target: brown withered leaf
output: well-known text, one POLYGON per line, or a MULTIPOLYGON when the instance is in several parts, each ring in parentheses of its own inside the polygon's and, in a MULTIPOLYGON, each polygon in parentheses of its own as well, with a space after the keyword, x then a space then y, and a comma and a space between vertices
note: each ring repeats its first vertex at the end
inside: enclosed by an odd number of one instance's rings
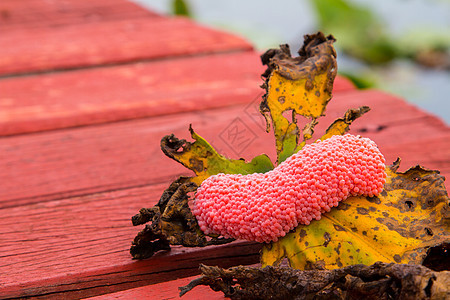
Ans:
POLYGON ((371 300, 396 299, 448 299, 450 295, 450 271, 435 271, 420 265, 384 263, 379 262, 369 266, 360 264, 332 270, 310 270, 306 271, 298 270, 287 267, 271 267, 259 268, 239 266, 226 269, 210 266, 200 265, 202 276, 192 281, 186 286, 180 288, 180 297, 195 287, 201 285, 209 286, 215 291, 222 291, 226 297, 233 299, 359 299, 371 300))
POLYGON ((197 222, 188 205, 189 197, 188 193, 196 191, 197 185, 191 181, 189 177, 181 177, 172 183, 164 192, 158 203, 152 208, 142 208, 139 213, 132 218, 132 222, 135 226, 151 222, 151 224, 147 224, 141 232, 140 231, 133 241, 130 250, 131 255, 136 259, 144 259, 150 257, 156 252, 164 250, 170 250, 170 245, 182 245, 188 247, 202 247, 210 245, 217 245, 231 242, 233 239, 226 239, 217 237, 207 238, 200 229, 197 222))
POLYGON ((214 148, 195 132, 190 125, 189 129, 194 142, 190 142, 176 138, 173 134, 163 137, 161 141, 161 150, 169 157, 184 165, 196 174, 191 177, 181 177, 172 183, 163 193, 158 203, 153 208, 142 208, 139 213, 131 219, 134 226, 148 223, 140 233, 133 240, 130 252, 134 259, 142 259, 150 257, 157 251, 170 250, 170 245, 181 245, 187 247, 201 247, 224 244, 234 240, 212 235, 207 236, 201 231, 196 219, 189 207, 190 193, 194 192, 204 179, 219 173, 233 173, 246 174, 258 172, 264 172, 273 169, 273 165, 267 155, 260 155, 247 162, 243 159, 229 159, 217 153, 214 148))

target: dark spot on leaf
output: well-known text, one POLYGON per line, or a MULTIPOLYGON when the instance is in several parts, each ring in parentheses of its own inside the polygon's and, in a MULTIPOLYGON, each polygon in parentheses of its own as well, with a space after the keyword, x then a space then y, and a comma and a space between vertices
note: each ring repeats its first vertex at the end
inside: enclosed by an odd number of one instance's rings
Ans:
POLYGON ((387 191, 386 190, 382 190, 382 192, 380 194, 384 197, 388 196, 387 195, 387 191))
POLYGON ((369 209, 371 212, 375 212, 376 210, 376 208, 371 206, 370 205, 369 209))
POLYGON ((350 255, 349 258, 351 260, 355 259, 354 258, 354 257, 350 255))
POLYGON ((408 208, 412 208, 413 206, 413 202, 409 200, 405 201, 405 203, 408 208))
POLYGON ((336 261, 337 264, 339 268, 343 267, 343 265, 341 261, 340 262, 340 257, 338 257, 336 261))
POLYGON ((359 253, 360 251, 360 249, 356 249, 356 252, 359 253))
POLYGON ((193 170, 197 172, 202 172, 204 170, 203 161, 199 160, 195 158, 191 158, 190 160, 189 158, 189 162, 192 167, 193 170))
POLYGON ((374 235, 373 239, 376 243, 378 241, 377 236, 378 235, 374 235))
POLYGON ((389 230, 394 230, 394 225, 392 223, 388 222, 387 221, 386 226, 387 226, 389 230))
POLYGON ((351 229, 353 232, 357 232, 358 230, 356 227, 352 227, 351 229))
POLYGON ((365 236, 367 236, 367 231, 362 231, 362 234, 365 236))
POLYGON ((358 219, 358 217, 359 216, 355 215, 355 219, 358 219))
POLYGON ((279 88, 278 87, 275 89, 277 93, 278 91, 279 93, 279 88))
POLYGON ((390 217, 388 216, 390 215, 386 212, 382 212, 382 215, 386 218, 390 217))
POLYGON ((307 232, 303 229, 301 229, 300 233, 300 237, 303 238, 306 236, 307 236, 307 232))
POLYGON ((372 230, 377 231, 379 230, 379 227, 377 226, 375 227, 373 227, 372 230))
POLYGON ((407 216, 405 216, 403 219, 404 222, 407 222, 411 219, 407 216))
POLYGON ((430 236, 433 236, 433 232, 430 228, 426 227, 425 228, 426 233, 430 236))
POLYGON ((338 255, 340 254, 341 243, 339 243, 337 247, 336 246, 335 250, 338 255))
POLYGON ((308 247, 309 244, 306 240, 304 244, 305 244, 305 247, 308 247))
POLYGON ((401 259, 400 255, 396 254, 397 255, 393 255, 395 256, 393 257, 395 262, 398 263, 402 262, 401 261, 401 259))
POLYGON ((381 200, 376 196, 372 197, 367 197, 367 200, 372 203, 379 204, 381 203, 381 200))
POLYGON ((341 210, 348 210, 351 206, 349 204, 342 202, 340 202, 338 206, 337 205, 336 209, 341 210))
POLYGON ((317 90, 315 93, 316 96, 319 97, 320 97, 320 91, 317 90))
POLYGON ((325 241, 323 245, 325 247, 327 247, 329 243, 331 240, 331 235, 327 232, 325 232, 324 235, 324 239, 325 241))
POLYGON ((339 225, 335 224, 333 225, 335 230, 338 231, 346 231, 346 229, 339 225))
POLYGON ((357 210, 357 213, 364 215, 368 215, 369 214, 369 210, 365 208, 361 207, 359 207, 355 210, 357 210))
POLYGON ((278 101, 281 103, 279 104, 284 104, 285 102, 285 97, 284 96, 280 96, 278 99, 278 101))
POLYGON ((424 209, 427 209, 435 206, 434 199, 430 198, 428 199, 427 199, 424 209))
POLYGON ((307 261, 305 265, 305 270, 325 270, 325 261, 323 260, 319 260, 314 262, 310 261, 307 261))

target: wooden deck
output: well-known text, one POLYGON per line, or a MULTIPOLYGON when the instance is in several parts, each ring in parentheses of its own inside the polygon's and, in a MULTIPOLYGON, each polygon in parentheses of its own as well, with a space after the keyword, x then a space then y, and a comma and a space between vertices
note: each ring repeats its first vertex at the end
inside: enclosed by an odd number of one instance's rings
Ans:
MULTIPOLYGON (((161 137, 172 132, 181 138, 189 138, 189 124, 223 153, 234 158, 241 156, 249 159, 263 152, 275 157, 273 137, 263 131, 263 118, 256 113, 262 92, 260 75, 263 70, 258 54, 247 41, 237 36, 200 26, 187 19, 161 16, 123 0, 74 1, 1 0, 0 9, 0 299, 24 297, 66 299, 93 297, 97 299, 122 298, 172 299, 178 297, 177 287, 184 285, 197 274, 199 263, 226 266, 258 263, 259 244, 238 241, 228 245, 194 249, 179 247, 143 261, 132 260, 128 251, 133 238, 140 228, 132 226, 130 218, 142 207, 152 207, 171 181, 189 171, 164 156, 158 147, 161 137), (221 134, 237 119, 252 142, 243 150, 221 134)), ((402 170, 417 164, 440 171, 447 178, 450 174, 450 129, 442 121, 397 97, 375 90, 358 91, 346 79, 338 78, 335 83, 334 96, 316 130, 321 133, 335 118, 342 116, 347 108, 368 105, 373 110, 353 124, 351 132, 369 137, 376 141, 389 162, 402 157, 402 170)), ((221 294, 199 286, 182 299, 224 299, 221 294)))

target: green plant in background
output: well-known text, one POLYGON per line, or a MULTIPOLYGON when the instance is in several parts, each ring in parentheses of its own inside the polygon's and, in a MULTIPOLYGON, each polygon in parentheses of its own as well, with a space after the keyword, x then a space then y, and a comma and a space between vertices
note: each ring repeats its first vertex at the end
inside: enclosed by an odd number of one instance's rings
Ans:
POLYGON ((448 52, 450 45, 449 34, 445 32, 441 33, 429 28, 425 30, 423 28, 410 30, 408 34, 399 37, 395 37, 388 33, 386 28, 378 16, 367 8, 356 4, 346 0, 310 0, 316 13, 318 25, 319 29, 325 32, 333 32, 334 36, 340 41, 340 46, 343 51, 350 56, 361 60, 370 64, 381 64, 389 62, 397 58, 404 58, 413 60, 428 67, 449 68, 449 57, 448 52))
POLYGON ((317 16, 317 19, 320 29, 326 32, 332 32, 340 42, 340 46, 344 52, 351 56, 372 64, 376 64, 388 62, 400 54, 395 46, 392 42, 383 25, 369 9, 352 4, 344 0, 311 0, 317 16))
POLYGON ((191 18, 192 16, 191 10, 189 7, 188 3, 185 2, 187 1, 181 0, 173 0, 171 6, 173 15, 178 15, 185 16, 191 18))

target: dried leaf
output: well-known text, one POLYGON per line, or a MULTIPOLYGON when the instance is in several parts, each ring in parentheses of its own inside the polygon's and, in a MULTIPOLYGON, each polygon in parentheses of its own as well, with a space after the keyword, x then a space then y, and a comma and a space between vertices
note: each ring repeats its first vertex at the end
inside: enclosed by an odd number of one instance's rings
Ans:
POLYGON ((269 66, 263 75, 266 79, 263 87, 267 90, 259 109, 266 119, 268 132, 272 121, 276 144, 276 148, 278 156, 278 164, 288 157, 293 154, 298 145, 300 132, 296 120, 297 114, 312 119, 305 127, 303 134, 303 141, 311 138, 313 129, 317 118, 323 115, 326 105, 330 101, 334 80, 337 72, 336 53, 333 47, 334 39, 331 35, 326 37, 320 32, 314 35, 306 35, 303 47, 299 51, 299 57, 291 57, 289 45, 282 45, 280 49, 271 49, 262 55, 262 63, 269 66), (290 112, 289 120, 282 114, 286 112, 290 112))
MULTIPOLYGON (((268 67, 263 75, 266 79, 265 84, 266 93, 260 106, 261 113, 266 117, 268 129, 271 118, 277 143, 278 162, 280 162, 305 145, 305 141, 312 137, 318 117, 322 116, 330 97, 336 73, 336 54, 333 46, 334 38, 330 36, 326 37, 320 32, 313 35, 306 35, 303 47, 299 51, 299 57, 291 58, 287 44, 278 49, 271 49, 261 56, 262 60, 268 67), (300 133, 296 123, 296 115, 312 118, 300 133), (288 121, 282 114, 287 110, 292 110, 292 122, 288 121), (303 142, 298 144, 300 134, 303 137, 303 142)), ((192 247, 201 247, 209 245, 216 245, 230 242, 233 239, 225 239, 218 236, 205 236, 199 227, 195 218, 189 208, 189 193, 193 193, 203 180, 212 175, 220 173, 237 174, 263 173, 275 168, 266 154, 260 155, 247 162, 243 159, 235 160, 229 159, 219 154, 200 136, 190 127, 191 136, 195 140, 193 143, 178 139, 173 134, 164 137, 161 141, 161 149, 169 157, 179 162, 196 174, 192 177, 182 177, 172 183, 162 196, 158 204, 151 208, 144 208, 132 218, 133 226, 149 223, 134 239, 130 251, 133 257, 140 259, 146 258, 161 250, 170 250, 170 245, 180 245, 192 247)), ((343 134, 347 131, 350 123, 370 109, 367 107, 348 110, 344 117, 335 121, 327 131, 326 135, 343 134)))
POLYGON ((444 178, 436 171, 427 170, 419 166, 414 167, 403 173, 397 171, 400 162, 398 159, 393 165, 387 168, 388 177, 382 193, 377 197, 368 198, 362 197, 351 197, 328 213, 323 215, 321 220, 311 222, 309 226, 299 225, 295 231, 288 234, 277 242, 263 247, 261 261, 263 265, 276 265, 286 257, 291 267, 298 269, 307 269, 318 267, 332 269, 355 264, 372 264, 376 261, 419 264, 423 262, 428 248, 443 242, 449 242, 450 238, 449 228, 450 218, 449 199, 444 184, 444 178))
POLYGON ((202 276, 192 281, 186 286, 180 288, 180 297, 198 285, 208 285, 215 291, 222 291, 226 297, 233 299, 367 299, 448 299, 450 295, 449 287, 450 281, 450 271, 435 272, 421 265, 389 264, 378 262, 371 266, 355 265, 333 270, 313 270, 303 271, 285 267, 274 267, 256 268, 240 266, 227 269, 200 265, 202 276))

